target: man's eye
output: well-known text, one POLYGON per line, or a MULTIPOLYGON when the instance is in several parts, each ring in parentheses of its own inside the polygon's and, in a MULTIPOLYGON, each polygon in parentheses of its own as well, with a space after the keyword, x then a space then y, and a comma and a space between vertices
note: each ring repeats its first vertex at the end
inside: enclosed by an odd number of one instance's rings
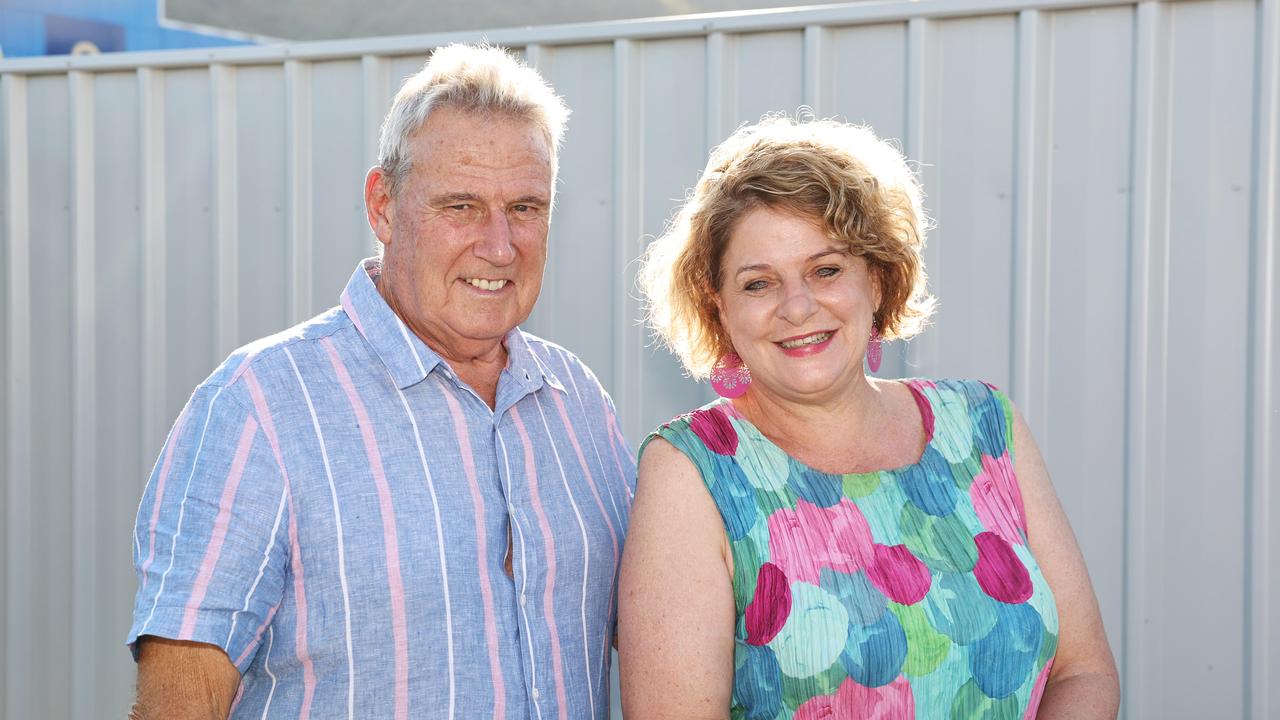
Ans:
POLYGON ((517 213, 522 214, 531 212, 535 209, 532 206, 524 204, 517 204, 512 207, 512 210, 517 213))
POLYGON ((472 206, 470 204, 462 203, 448 206, 448 209, 459 211, 465 211, 470 210, 472 206))

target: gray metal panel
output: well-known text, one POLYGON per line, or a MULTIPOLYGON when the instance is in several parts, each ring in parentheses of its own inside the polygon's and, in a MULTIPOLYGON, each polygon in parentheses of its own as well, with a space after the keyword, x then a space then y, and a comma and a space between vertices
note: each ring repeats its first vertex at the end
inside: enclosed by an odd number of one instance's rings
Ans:
POLYGON ((922 372, 953 377, 977 377, 1002 387, 1008 386, 1011 323, 1012 205, 1013 181, 1015 17, 1008 15, 953 20, 938 24, 932 46, 924 49, 939 88, 935 106, 924 117, 925 133, 931 136, 929 155, 918 159, 936 170, 924 174, 938 228, 934 231, 927 259, 935 293, 941 300, 934 327, 919 339, 922 372))
POLYGON ((88 659, 94 678, 91 714, 115 717, 126 716, 131 699, 134 669, 124 646, 136 585, 129 544, 103 539, 131 537, 134 515, 153 458, 142 456, 137 438, 141 432, 139 402, 142 392, 142 296, 143 278, 141 230, 137 81, 133 73, 111 73, 98 76, 94 82, 95 123, 94 130, 97 245, 93 304, 98 310, 93 384, 97 417, 92 449, 97 466, 95 527, 87 560, 96 593, 77 590, 77 599, 93 608, 92 627, 85 630, 93 637, 93 653, 88 659))
POLYGON ((777 31, 743 34, 735 38, 733 58, 737 83, 735 101, 732 106, 733 126, 758 120, 762 114, 773 112, 795 113, 804 102, 803 33, 798 31, 777 31))
POLYGON ((906 130, 905 109, 907 27, 904 22, 839 28, 831 32, 831 51, 827 61, 832 64, 835 95, 832 101, 822 108, 815 108, 819 115, 832 115, 844 121, 870 125, 881 138, 903 138, 906 130))
MULTIPOLYGON (((405 79, 421 70, 430 55, 425 49, 421 52, 406 56, 397 56, 389 58, 389 67, 388 74, 389 84, 388 89, 391 93, 387 96, 389 101, 398 90, 405 79)), ((385 115, 386 106, 383 106, 381 114, 385 115)))
POLYGON ((315 231, 313 240, 311 314, 338 304, 338 293, 345 285, 358 260, 375 254, 375 243, 365 215, 363 193, 365 172, 369 169, 363 147, 357 141, 365 130, 361 103, 355 101, 362 96, 363 75, 360 60, 353 59, 314 64, 311 71, 312 89, 312 138, 311 157, 312 225, 315 231))
POLYGON ((3 536, 5 546, 3 575, 4 673, 0 685, 5 691, 3 708, 6 718, 29 715, 29 696, 22 673, 31 643, 29 594, 25 590, 30 581, 30 556, 25 550, 30 534, 31 434, 29 419, 31 411, 30 372, 30 224, 28 190, 28 79, 6 75, 0 81, 0 95, 3 99, 3 158, 4 193, 3 201, 5 244, 4 250, 5 410, 4 473, 0 477, 4 489, 3 536))
POLYGON ((169 424, 175 419, 197 383, 204 379, 221 359, 215 346, 217 301, 214 276, 217 263, 212 227, 213 173, 212 150, 213 144, 209 70, 169 70, 164 77, 163 125, 166 196, 164 241, 166 265, 166 367, 164 407, 169 424))
POLYGON ((558 47, 537 53, 536 65, 575 112, 570 118, 561 152, 556 201, 549 238, 548 261, 539 302, 525 326, 529 331, 566 346, 592 367, 607 390, 616 391, 613 344, 607 341, 616 316, 615 277, 609 269, 615 267, 617 248, 611 237, 614 168, 611 161, 614 138, 613 104, 608 102, 613 81, 613 46, 609 44, 558 47), (583 297, 598 298, 596 302, 581 302, 583 297))
MULTIPOLYGON (((3 311, 4 327, 0 329, 0 401, 0 467, 0 499, 4 500, 6 507, 0 514, 0 538, 8 548, 11 544, 9 514, 12 510, 11 487, 19 484, 17 475, 12 469, 13 456, 10 452, 10 419, 16 415, 16 409, 11 403, 11 384, 13 380, 10 357, 12 323, 9 316, 14 304, 11 300, 12 283, 10 274, 17 243, 12 236, 13 215, 9 209, 9 197, 13 185, 9 171, 13 140, 10 131, 12 123, 9 116, 13 106, 10 87, 13 77, 0 78, 0 146, 0 231, 6 239, 0 249, 0 297, 6 306, 3 311)), ((6 606, 0 609, 0 697, 8 697, 9 620, 7 616, 10 568, 6 559, 0 567, 0 602, 6 606)), ((0 713, 4 712, 5 703, 0 701, 0 713)))
POLYGON ((29 208, 32 225, 30 256, 30 305, 34 317, 30 337, 32 403, 29 424, 39 430, 31 434, 30 534, 17 550, 27 556, 29 582, 12 590, 26 594, 30 638, 24 687, 8 689, 27 696, 28 717, 71 717, 71 695, 67 690, 71 681, 73 596, 72 509, 74 478, 71 453, 73 434, 73 306, 75 294, 70 197, 70 156, 69 79, 65 76, 33 78, 28 85, 30 153, 33 159, 28 176, 31 188, 61 188, 61 192, 31 192, 29 208))
POLYGON ((237 261, 234 267, 238 275, 237 301, 238 330, 233 346, 276 332, 290 324, 288 312, 288 283, 280 281, 280 274, 287 265, 286 222, 286 141, 283 70, 278 66, 250 66, 237 69, 235 83, 237 126, 241 130, 236 137, 237 179, 235 185, 238 210, 236 228, 237 261))
POLYGON ((1172 5, 1171 64, 1176 78, 1172 98, 1167 324, 1167 471, 1162 482, 1172 489, 1165 501, 1163 592, 1180 594, 1180 601, 1169 606, 1163 628, 1165 654, 1188 659, 1167 667, 1164 715, 1183 713, 1188 717, 1239 716, 1243 709, 1244 660, 1240 645, 1244 606, 1244 475, 1248 328, 1244 311, 1248 301, 1251 157, 1252 115, 1233 109, 1251 107, 1253 83, 1235 81, 1253 76, 1254 3, 1229 1, 1172 5), (1192 687, 1197 691, 1181 698, 1175 689, 1192 687))
POLYGON ((1246 661, 1249 665, 1247 714, 1251 717, 1280 715, 1280 691, 1273 680, 1280 671, 1280 531, 1275 522, 1280 516, 1280 491, 1275 486, 1280 473, 1280 320, 1277 280, 1280 276, 1280 226, 1280 16, 1280 1, 1267 0, 1258 6, 1259 45, 1254 160, 1252 329, 1254 338, 1250 384, 1256 391, 1251 394, 1250 484, 1247 502, 1249 509, 1249 613, 1244 638, 1246 661))
POLYGON ((1130 125, 1132 12, 1126 8, 1064 12, 1054 18, 1051 43, 1050 124, 1044 135, 1051 138, 1048 173, 1047 234, 1031 238, 1048 261, 1049 280, 1036 289, 1035 318, 1047 337, 1041 363, 1045 403, 1034 428, 1068 516, 1087 522, 1091 531, 1080 538, 1111 638, 1120 638, 1125 571, 1123 555, 1115 551, 1124 544, 1125 399, 1124 348, 1129 329, 1125 298, 1129 255, 1127 226, 1130 200, 1130 125))
MULTIPOLYGON (((707 79, 703 74, 686 71, 702 62, 705 56, 704 42, 698 39, 652 41, 645 46, 642 84, 644 94, 641 113, 645 140, 643 144, 643 180, 640 189, 644 238, 656 237, 664 231, 676 205, 696 182, 707 156, 704 106, 707 79)), ((696 385, 685 379, 675 358, 655 343, 646 330, 635 326, 635 332, 643 334, 645 345, 639 385, 642 390, 642 410, 639 427, 624 427, 629 440, 635 445, 659 424, 705 402, 711 395, 706 384, 696 385)), ((632 289, 635 285, 624 285, 615 290, 632 289)))

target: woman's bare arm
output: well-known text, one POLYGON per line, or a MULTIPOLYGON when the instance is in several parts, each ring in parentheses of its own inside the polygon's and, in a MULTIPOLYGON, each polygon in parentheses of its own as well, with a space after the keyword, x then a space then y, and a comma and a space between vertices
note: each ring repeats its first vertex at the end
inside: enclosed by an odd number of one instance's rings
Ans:
POLYGON ((1059 615, 1059 643, 1056 656, 1037 717, 1043 720, 1114 720, 1118 714, 1120 691, 1117 670, 1105 632, 1098 604, 1080 548, 1055 492, 1042 456, 1022 416, 1015 408, 1013 413, 1015 469, 1025 506, 1030 547, 1054 595, 1059 615))
POLYGON ((623 711, 628 720, 719 720, 728 718, 732 694, 735 608, 731 585, 731 559, 722 519, 698 473, 688 458, 663 439, 652 440, 642 457, 619 582, 619 659, 623 711))

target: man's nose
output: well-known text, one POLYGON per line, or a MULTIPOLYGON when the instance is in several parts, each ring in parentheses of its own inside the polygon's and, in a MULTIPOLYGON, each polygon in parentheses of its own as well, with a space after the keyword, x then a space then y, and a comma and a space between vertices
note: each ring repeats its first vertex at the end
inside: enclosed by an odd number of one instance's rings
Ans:
POLYGON ((510 219, 505 212, 489 212, 480 230, 481 235, 472 249, 477 256, 496 266, 504 266, 514 261, 516 253, 514 245, 514 235, 510 219))
POLYGON ((817 312, 818 304, 809 285, 803 282, 784 283, 784 295, 778 311, 779 317, 797 326, 801 325, 817 312))

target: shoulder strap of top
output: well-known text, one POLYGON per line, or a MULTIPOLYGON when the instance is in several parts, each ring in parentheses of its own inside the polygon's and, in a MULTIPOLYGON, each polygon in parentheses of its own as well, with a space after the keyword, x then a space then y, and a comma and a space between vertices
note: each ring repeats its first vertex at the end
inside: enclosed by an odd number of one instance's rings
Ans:
POLYGON ((640 451, 641 456, 649 442, 656 437, 664 438, 691 460, 706 480, 714 476, 715 455, 732 456, 737 448, 739 439, 736 430, 720 405, 711 405, 680 416, 654 430, 642 443, 640 451))
POLYGON ((937 387, 963 399, 963 405, 948 405, 945 409, 934 408, 934 412, 947 411, 967 414, 974 442, 985 454, 998 458, 1007 452, 1012 460, 1013 453, 1012 430, 1012 407, 1006 394, 990 384, 976 380, 937 380, 932 383, 937 387))

